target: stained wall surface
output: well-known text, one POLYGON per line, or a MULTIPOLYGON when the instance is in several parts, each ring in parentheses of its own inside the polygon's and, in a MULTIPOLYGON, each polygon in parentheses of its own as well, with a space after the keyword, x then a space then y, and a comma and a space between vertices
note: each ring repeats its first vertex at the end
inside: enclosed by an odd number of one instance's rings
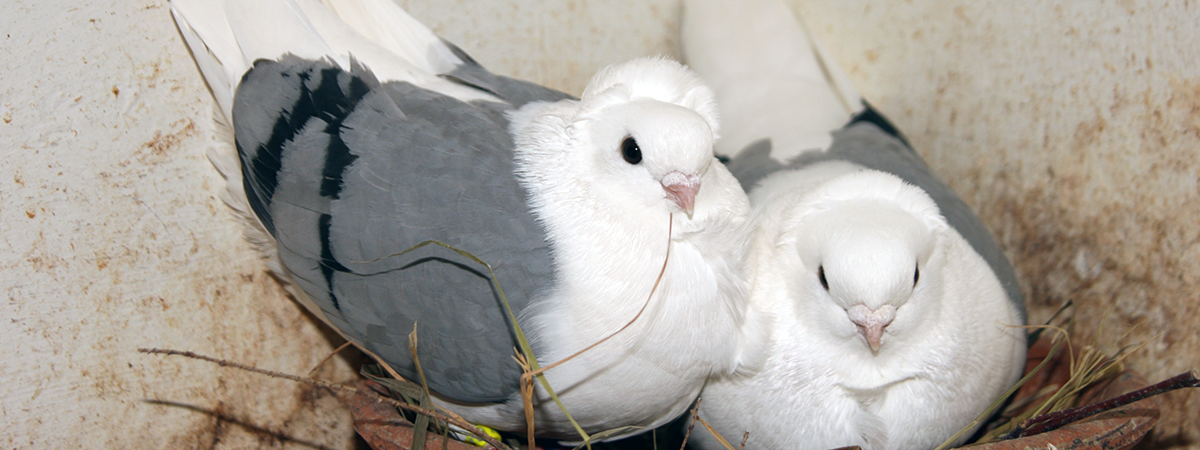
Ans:
MULTIPOLYGON (((341 342, 290 301, 241 238, 239 226, 216 196, 224 183, 204 158, 216 140, 209 95, 176 31, 164 2, 148 0, 8 1, 0 21, 0 234, 0 341, 0 448, 169 448, 352 447, 346 414, 322 391, 187 359, 138 354, 139 346, 190 350, 284 372, 305 374, 341 342)), ((1198 147, 1200 140, 1199 6, 1191 2, 1073 2, 965 3, 940 0, 885 2, 850 0, 839 2, 797 1, 798 10, 870 100, 897 123, 945 179, 979 210, 1016 263, 1036 322, 1068 298, 1078 303, 1077 339, 1101 338, 1120 345, 1152 341, 1129 362, 1153 380, 1200 366, 1196 289, 1200 282, 1198 147), (1106 332, 1096 332, 1107 313, 1106 332)), ((596 68, 645 54, 678 55, 679 4, 663 0, 634 2, 410 0, 400 4, 495 72, 526 78, 577 94, 596 68)), ((1157 448, 1200 448, 1200 394, 1171 395, 1155 436, 1157 448)), ((337 357, 314 376, 339 381, 353 376, 346 361, 337 357)))

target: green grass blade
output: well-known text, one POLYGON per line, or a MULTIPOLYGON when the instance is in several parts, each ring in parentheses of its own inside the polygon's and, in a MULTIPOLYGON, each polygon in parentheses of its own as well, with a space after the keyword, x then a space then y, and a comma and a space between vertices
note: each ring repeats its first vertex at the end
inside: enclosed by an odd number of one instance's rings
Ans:
MULTIPOLYGON (((413 358, 415 367, 420 380, 421 390, 420 400, 418 405, 423 408, 432 410, 432 399, 429 391, 424 373, 420 363, 417 351, 417 324, 414 322, 414 327, 412 332, 409 336, 409 348, 413 358)), ((424 449, 430 420, 428 416, 419 414, 414 422, 413 435, 411 441, 410 447, 416 449, 424 449)))
POLYGON ((639 426, 624 426, 600 432, 590 435, 588 439, 575 447, 571 450, 580 450, 586 447, 590 447, 591 444, 601 440, 606 439, 615 435, 626 432, 642 428, 644 428, 639 426))
MULTIPOLYGON (((491 265, 472 254, 446 243, 435 240, 427 240, 414 245, 400 252, 365 262, 371 262, 405 254, 430 245, 440 246, 459 254, 479 264, 487 269, 491 280, 505 308, 513 327, 518 342, 519 348, 533 371, 539 370, 540 366, 524 333, 520 326, 494 271, 491 265)), ((538 374, 536 378, 546 392, 554 401, 585 442, 590 442, 589 436, 571 415, 557 395, 543 374, 538 374)))

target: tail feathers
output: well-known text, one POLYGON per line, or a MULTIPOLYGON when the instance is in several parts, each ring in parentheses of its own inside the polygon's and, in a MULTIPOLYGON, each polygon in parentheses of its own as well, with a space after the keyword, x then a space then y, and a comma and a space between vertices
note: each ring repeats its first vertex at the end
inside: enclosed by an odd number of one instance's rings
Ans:
POLYGON ((288 53, 307 59, 328 59, 349 72, 356 63, 371 70, 379 81, 405 81, 463 100, 497 100, 486 93, 438 77, 465 63, 428 28, 410 16, 389 0, 319 0, 171 0, 172 13, 182 34, 226 119, 231 122, 232 100, 241 77, 258 59, 276 59, 288 53))
POLYGON ((249 67, 244 59, 230 28, 221 4, 208 4, 197 1, 183 1, 175 0, 170 3, 172 15, 185 42, 189 48, 201 74, 208 84, 223 118, 225 123, 232 123, 231 117, 234 89, 240 77, 249 67))
POLYGON ((811 34, 811 30, 800 15, 793 14, 789 16, 796 20, 803 30, 814 53, 824 72, 830 88, 842 101, 851 116, 862 113, 866 108, 866 102, 854 86, 849 77, 827 49, 811 34))
POLYGON ((242 182, 241 163, 234 144, 232 128, 218 118, 217 123, 218 135, 226 137, 223 141, 212 147, 206 152, 210 162, 226 182, 226 189, 220 192, 220 199, 228 205, 243 228, 243 235, 272 271, 285 280, 289 278, 279 259, 275 240, 266 229, 251 208, 242 182))
POLYGON ((240 165, 240 160, 233 141, 233 129, 218 116, 216 122, 218 134, 227 138, 207 151, 208 160, 226 181, 226 189, 222 191, 219 196, 230 208, 237 221, 242 225, 243 235, 271 272, 283 282, 284 289, 312 313, 325 322, 329 322, 315 302, 300 288, 292 281, 291 274, 281 262, 277 248, 277 241, 266 229, 251 208, 245 192, 240 165))
POLYGON ((309 58, 331 58, 348 68, 348 58, 344 55, 338 56, 326 43, 298 2, 289 0, 251 1, 235 1, 172 0, 170 3, 172 14, 200 70, 211 90, 226 123, 232 123, 231 113, 234 94, 243 74, 249 70, 255 60, 263 58, 277 58, 287 52, 309 58))
MULTIPOLYGON (((440 77, 451 72, 466 62, 455 54, 454 50, 433 33, 429 28, 409 15, 392 0, 253 0, 257 2, 286 2, 299 4, 319 35, 330 48, 332 59, 344 69, 353 70, 347 63, 348 58, 369 69, 380 82, 403 81, 465 101, 481 100, 499 102, 498 98, 486 92, 440 77)), ((246 2, 249 0, 226 0, 233 2, 246 2)))
POLYGON ((444 74, 453 71, 455 67, 464 63, 446 44, 427 27, 408 14, 392 0, 321 0, 328 6, 351 28, 366 38, 402 59, 412 62, 417 68, 427 73, 444 74))
POLYGON ((686 0, 682 34, 685 59, 715 89, 725 127, 724 137, 717 147, 718 154, 734 156, 749 144, 764 138, 771 138, 773 158, 787 159, 806 150, 827 148, 831 141, 830 132, 844 126, 854 113, 862 109, 860 96, 853 88, 845 75, 810 36, 803 23, 783 0, 686 0))
POLYGON ((344 44, 343 30, 338 27, 337 18, 326 8, 312 0, 245 1, 227 0, 223 4, 227 20, 247 67, 259 59, 274 59, 288 53, 308 59, 329 58, 344 68, 349 68, 348 55, 336 44, 344 44))

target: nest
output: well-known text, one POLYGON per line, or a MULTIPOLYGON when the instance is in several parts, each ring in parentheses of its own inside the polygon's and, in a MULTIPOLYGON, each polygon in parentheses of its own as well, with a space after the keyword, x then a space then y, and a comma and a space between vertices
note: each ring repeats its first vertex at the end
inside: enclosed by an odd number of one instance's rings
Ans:
MULTIPOLYGON (((1083 417, 1069 418, 1066 425, 1033 434, 1012 438, 1020 432, 1036 430, 1037 420, 1022 419, 1048 401, 1062 400, 1061 386, 1070 386, 1073 372, 1079 373, 1081 361, 1089 350, 1063 344, 1056 348, 1053 339, 1041 338, 1029 349, 1025 374, 1033 373, 1007 404, 1008 408, 990 420, 964 448, 983 450, 1023 450, 1031 448, 1050 448, 1079 450, 1092 449, 1127 449, 1132 447, 1148 433, 1159 417, 1159 403, 1153 395, 1170 389, 1146 389, 1148 382, 1131 369, 1122 366, 1117 358, 1098 358, 1090 368, 1097 371, 1095 378, 1069 395, 1071 400, 1059 406, 1067 408, 1093 404, 1141 389, 1149 397, 1083 417), (1001 439, 983 443, 979 440, 1001 439)), ((414 427, 396 407, 379 402, 375 397, 364 394, 342 393, 339 397, 352 413, 356 430, 374 450, 410 449, 414 434, 414 427)), ((478 447, 430 432, 425 439, 425 449, 472 450, 478 447)), ((654 448, 655 443, 643 436, 617 442, 619 448, 654 448)), ((357 386, 362 390, 388 396, 389 389, 375 381, 363 380, 357 386)), ((658 448, 673 448, 664 446, 661 438, 668 433, 667 440, 677 444, 683 436, 678 422, 673 429, 659 433, 658 448)), ((1195 374, 1190 372, 1192 382, 1184 381, 1179 387, 1195 386, 1195 374)), ((514 448, 520 448, 515 440, 506 439, 514 448)), ((698 427, 692 432, 708 432, 698 427)))
MULTIPOLYGON (((1151 397, 1078 420, 1057 429, 1018 438, 963 446, 975 450, 1023 450, 1033 448, 1056 448, 1062 450, 1112 450, 1132 448, 1148 433, 1160 416, 1157 397, 1151 397)), ((1039 405, 1060 387, 1068 383, 1072 374, 1072 355, 1083 353, 1077 346, 1071 352, 1060 350, 1050 357, 1045 367, 1038 371, 1018 390, 1010 404, 1020 406, 1010 409, 985 427, 985 431, 1039 405)), ((1146 387, 1148 382, 1133 370, 1125 367, 1114 374, 1087 386, 1069 406, 1076 407, 1092 404, 1146 387)), ((1039 339, 1029 350, 1026 365, 1026 374, 1032 372, 1051 352, 1053 344, 1049 338, 1039 339)))

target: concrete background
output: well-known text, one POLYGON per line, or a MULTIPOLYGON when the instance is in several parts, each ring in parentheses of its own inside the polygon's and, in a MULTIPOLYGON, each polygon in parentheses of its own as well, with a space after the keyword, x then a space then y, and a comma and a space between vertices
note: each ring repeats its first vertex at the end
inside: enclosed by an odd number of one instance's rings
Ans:
MULTIPOLYGON (((354 444, 345 415, 326 393, 193 360, 138 354, 138 346, 186 349, 284 372, 305 374, 339 343, 291 302, 244 242, 237 224, 216 195, 224 183, 203 156, 215 139, 210 98, 162 2, 147 0, 6 0, 0 23, 0 238, 0 342, 0 443, 2 448, 347 448, 354 444)), ((1069 298, 1078 303, 1077 343, 1098 336, 1116 347, 1154 339, 1128 361, 1154 381, 1200 365, 1196 292, 1200 282, 1200 156, 1200 26, 1200 6, 1193 1, 991 2, 849 0, 838 2, 797 1, 798 9, 867 97, 902 128, 935 168, 981 213, 1017 266, 1036 322, 1069 298)), ((536 0, 464 1, 400 1, 410 12, 497 72, 522 77, 577 94, 598 67, 645 54, 678 55, 679 5, 674 1, 601 2, 536 0)), ((1150 448, 1200 448, 1200 394, 1178 393, 1169 396, 1150 448)), ((339 381, 353 375, 344 359, 336 358, 315 376, 339 381)))

